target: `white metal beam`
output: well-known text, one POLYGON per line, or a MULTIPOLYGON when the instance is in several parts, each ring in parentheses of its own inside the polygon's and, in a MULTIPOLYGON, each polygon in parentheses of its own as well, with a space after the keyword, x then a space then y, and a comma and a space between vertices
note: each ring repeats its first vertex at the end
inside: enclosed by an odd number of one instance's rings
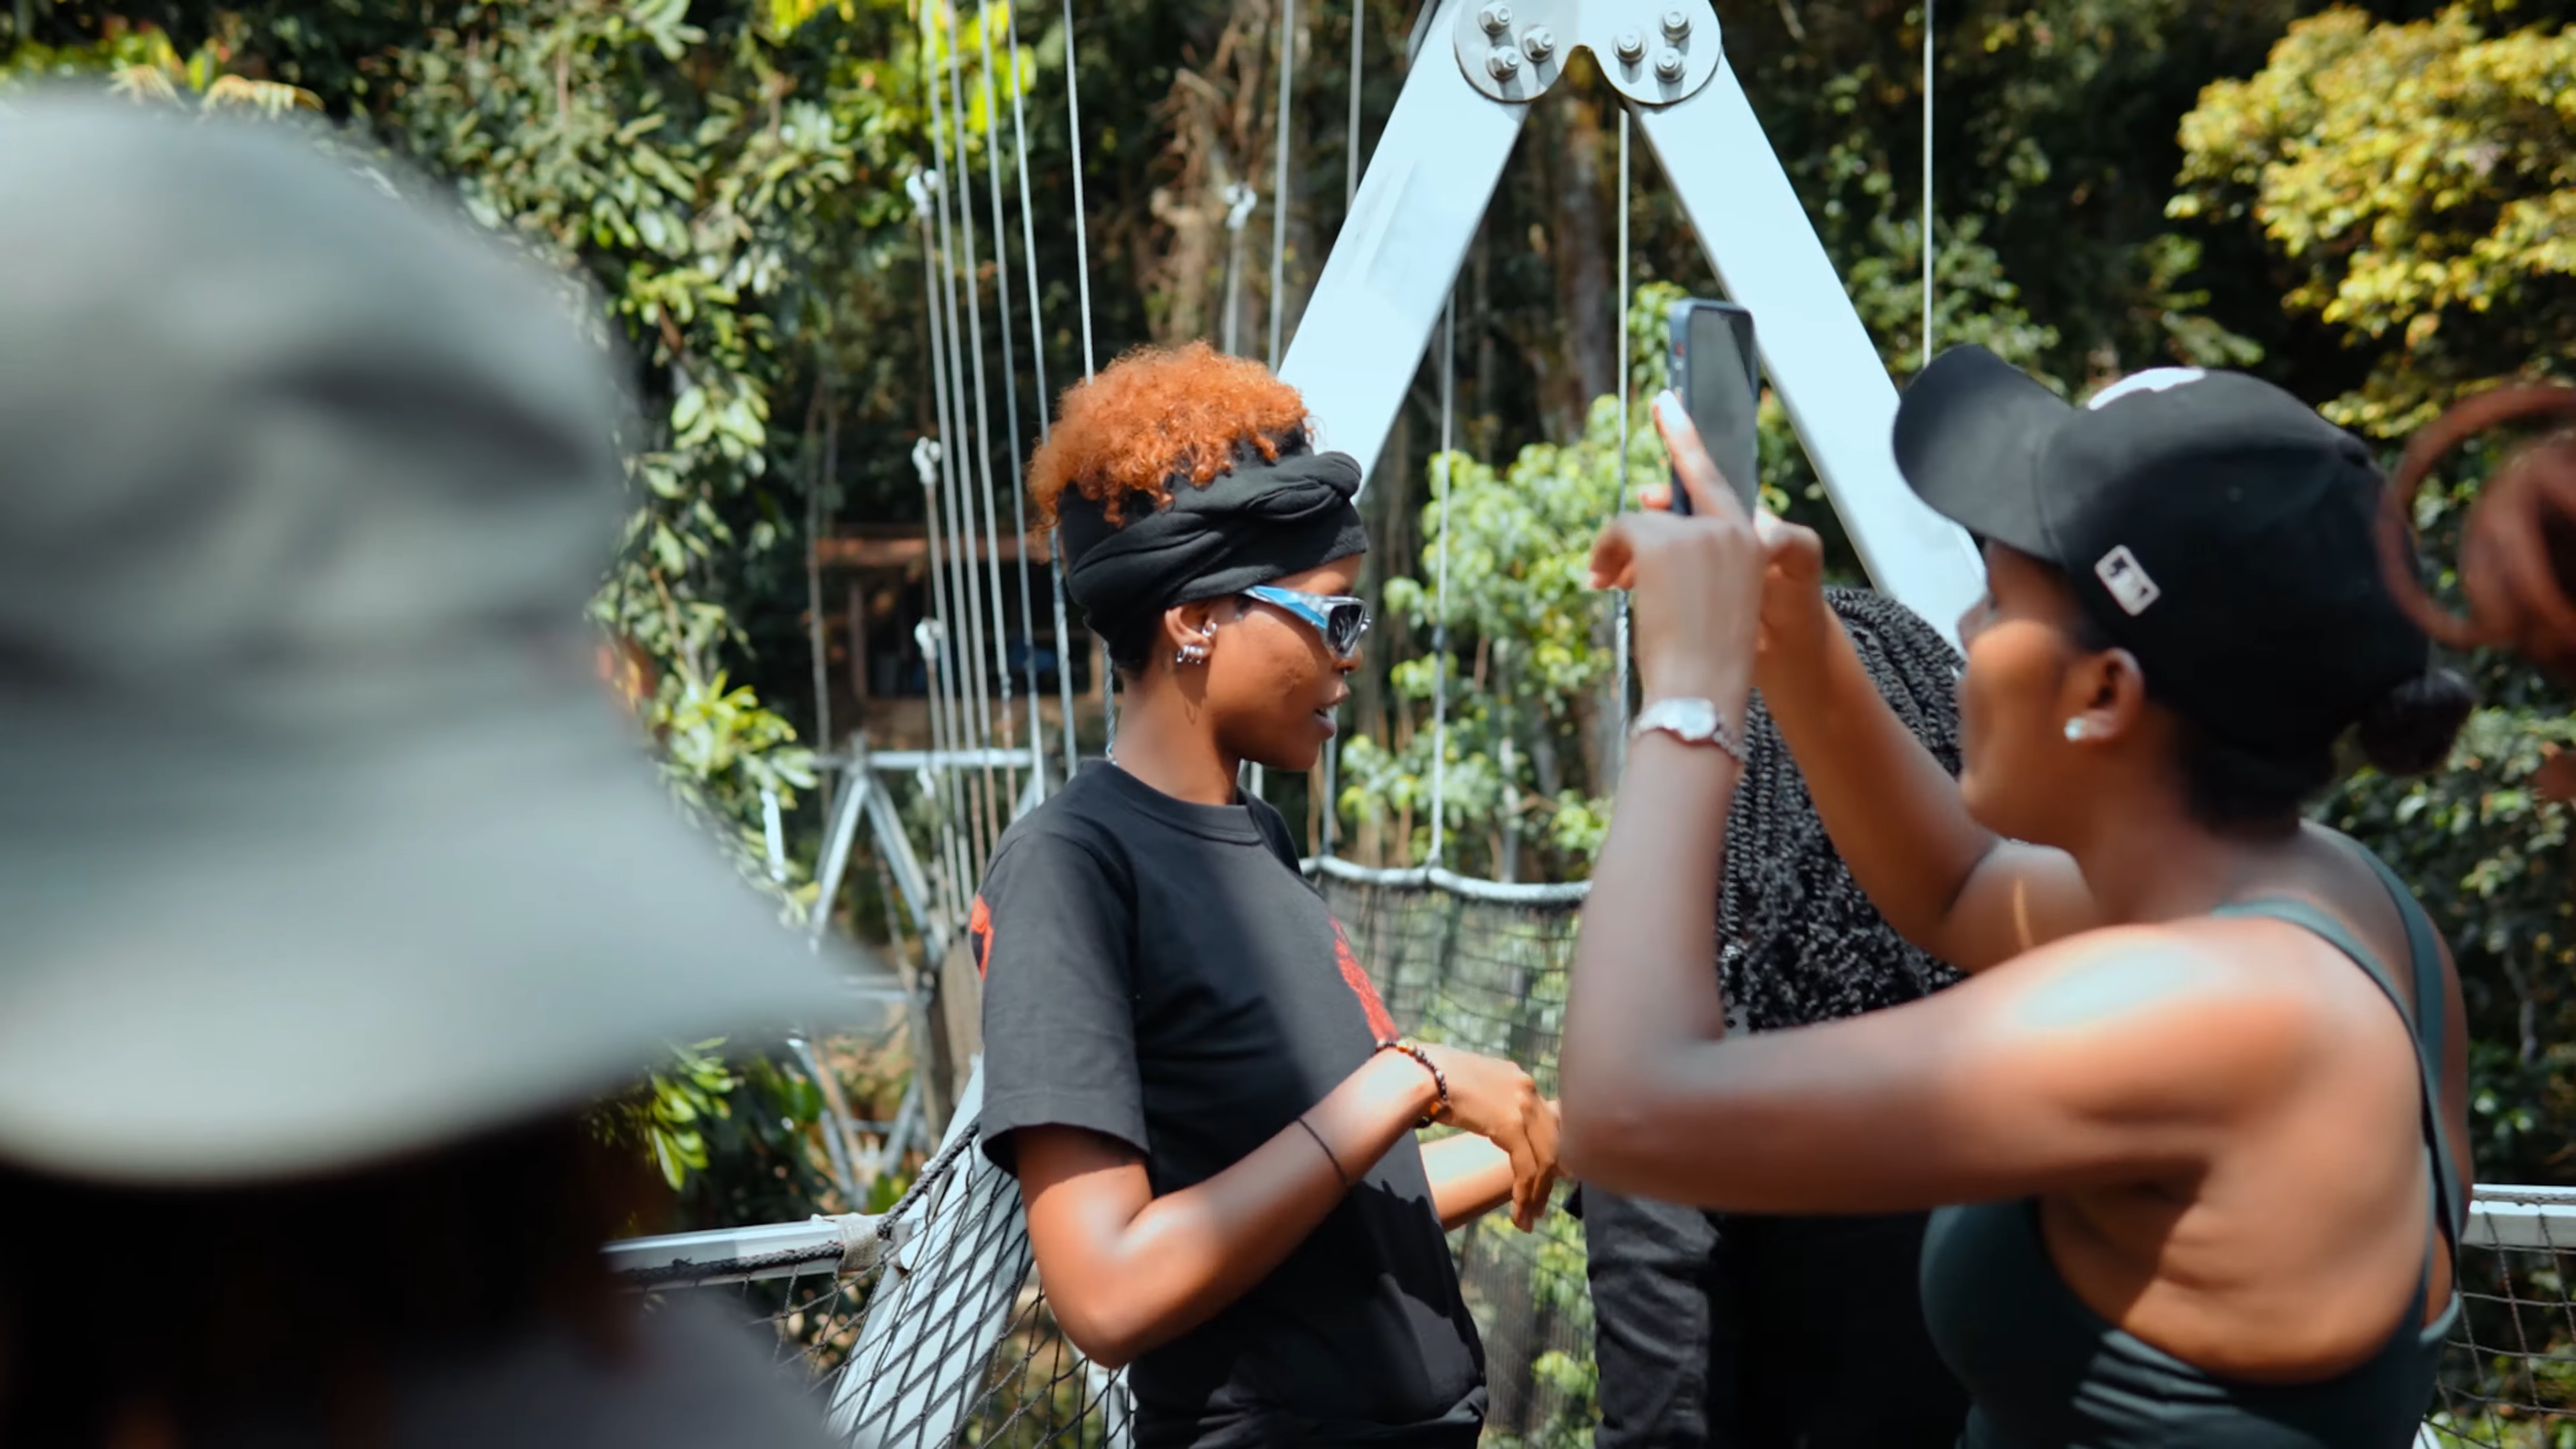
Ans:
POLYGON ((1765 369, 1873 583, 1957 642, 1956 622, 1983 592, 1983 567, 1966 534, 1919 501, 1898 472, 1892 447, 1897 391, 1730 66, 1720 65, 1706 87, 1678 105, 1634 108, 1649 142, 1699 236, 1725 294, 1753 312, 1765 369))
POLYGON ((1635 111, 1707 251, 1725 294, 1754 311, 1766 370, 1873 582, 1955 640, 1956 619, 1982 593, 1982 567, 1965 534, 1918 502, 1897 472, 1891 447, 1896 389, 1725 57, 1717 17, 1707 0, 1522 0, 1519 5, 1442 0, 1425 33, 1451 41, 1424 45, 1321 276, 1281 373, 1305 395, 1321 443, 1374 468, 1529 105, 1556 81, 1571 49, 1590 49, 1607 79, 1635 111))
MULTIPOLYGON (((1409 75, 1279 372, 1300 391, 1314 420, 1319 446, 1351 454, 1365 471, 1374 468, 1526 114, 1527 105, 1498 102, 1473 89, 1435 40, 1409 75)), ((1442 13, 1432 21, 1435 36, 1465 8, 1466 0, 1436 0, 1442 13)))

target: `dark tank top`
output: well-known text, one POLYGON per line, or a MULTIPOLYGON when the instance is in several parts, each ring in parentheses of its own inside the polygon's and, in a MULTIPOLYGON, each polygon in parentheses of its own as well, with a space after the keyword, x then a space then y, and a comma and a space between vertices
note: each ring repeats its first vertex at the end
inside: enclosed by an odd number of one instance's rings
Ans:
MULTIPOLYGON (((2415 1441, 2430 1398, 2442 1344, 2459 1310, 2457 1297, 2431 1327, 2423 1325, 2431 1262, 2396 1329, 2367 1361, 2330 1379, 2293 1386, 2234 1382, 2178 1359, 2105 1321, 2070 1290, 2047 1253, 2036 1198, 1941 1209, 1931 1219, 1921 1261, 1922 1301, 1935 1345, 1974 1398, 1963 1449, 2401 1449, 2415 1441)), ((2274 898, 2233 904, 2213 914, 2281 919, 2318 935, 2360 965, 2408 1020, 2417 1044, 2424 1144, 2431 1160, 2436 1225, 2454 1252, 2468 1208, 2442 1126, 2439 1089, 2446 995, 2432 925, 2392 871, 2356 844, 2387 886, 2406 925, 2417 1009, 2412 1013, 2382 963, 2338 922, 2307 902, 2274 898)))

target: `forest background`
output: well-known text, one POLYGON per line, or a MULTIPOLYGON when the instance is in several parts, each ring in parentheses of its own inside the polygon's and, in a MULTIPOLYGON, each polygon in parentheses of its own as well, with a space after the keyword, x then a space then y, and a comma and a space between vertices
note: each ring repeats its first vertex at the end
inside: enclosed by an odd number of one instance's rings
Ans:
MULTIPOLYGON (((334 148, 399 157, 448 184, 471 213, 594 287, 601 334, 629 360, 644 424, 629 446, 636 511, 597 605, 676 787, 763 879, 763 794, 782 804, 785 912, 843 912, 857 935, 883 937, 877 872, 857 868, 838 900, 816 901, 818 715, 810 551, 844 524, 923 519, 915 441, 938 435, 924 226, 905 183, 936 168, 977 209, 980 296, 1011 287, 1012 353, 992 312, 983 333, 991 396, 981 446, 1007 508, 1046 395, 1134 344, 1222 336, 1231 295, 1244 352, 1293 327, 1400 86, 1417 6, 1393 1, 1125 0, 1032 9, 906 0, 0 0, 0 93, 51 76, 112 86, 138 103, 307 117, 334 148), (1238 247, 1226 217, 1238 183, 1257 197, 1238 247), (1080 214, 1067 69, 1081 82, 1080 214), (1281 119, 1282 31, 1294 63, 1281 119)), ((2576 2, 2324 5, 2298 0, 1949 0, 1935 20, 1934 342, 1983 342, 2077 397, 2123 371, 2170 361, 2250 367, 2393 451, 2445 402, 2508 377, 2564 375, 2576 305, 2576 2)), ((1461 872, 1524 880, 1581 878, 1604 826, 1614 653, 1611 602, 1580 590, 1579 555, 1617 495, 1622 369, 1639 403, 1660 380, 1659 303, 1715 286, 1679 208, 1637 146, 1626 218, 1634 290, 1620 295, 1619 124, 1608 90, 1582 64, 1536 108, 1459 278, 1449 453, 1436 345, 1365 497, 1376 545, 1366 590, 1383 604, 1351 711, 1332 821, 1344 855, 1369 864, 1418 864, 1429 847, 1433 678, 1448 672, 1445 862, 1461 872), (1445 622, 1429 580, 1445 533, 1450 568, 1445 622)), ((2505 658, 2467 659, 2484 699, 2449 773, 2417 783, 2358 773, 2319 809, 2399 864, 2449 933, 2469 991, 2481 1179, 2576 1183, 2576 994, 2562 747, 2576 739, 2565 688, 2505 658)), ((1729 55, 1874 339, 1900 382, 1921 359, 1923 7, 1908 0, 1718 0, 1729 55)), ((694 1050, 618 1116, 683 1189, 676 1222, 773 1221, 840 1204, 817 1142, 825 1085, 799 1063, 694 1050)), ((1762 479, 1773 506, 1841 535, 1774 408, 1762 479)), ((2419 511, 2438 558, 2494 456, 2481 446, 2444 471, 2419 511)), ((1272 778, 1268 795, 1319 838, 1327 812, 1316 780, 1272 778)), ((847 1061, 860 1115, 892 1111, 893 1067, 847 1061)), ((1652 429, 1630 428, 1630 473, 1657 476, 1652 429)), ((932 800, 911 812, 929 856, 932 800)))

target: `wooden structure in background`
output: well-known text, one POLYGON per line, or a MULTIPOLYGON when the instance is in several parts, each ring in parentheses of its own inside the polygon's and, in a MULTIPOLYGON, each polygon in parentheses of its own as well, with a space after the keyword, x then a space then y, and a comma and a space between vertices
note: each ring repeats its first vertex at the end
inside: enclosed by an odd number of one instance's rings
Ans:
MULTIPOLYGON (((930 545, 921 523, 851 525, 819 542, 816 559, 827 581, 823 596, 844 601, 838 617, 823 622, 836 693, 831 714, 837 735, 863 729, 873 749, 919 749, 932 747, 928 679, 916 629, 934 614, 930 545)), ((995 743, 1025 744, 1028 683, 1023 649, 1039 654, 1039 702, 1053 754, 1062 711, 1055 672, 1059 662, 1072 670, 1077 729, 1087 741, 1098 740, 1103 704, 1096 643, 1078 623, 1070 625, 1071 641, 1056 640, 1047 540, 1007 536, 988 549, 980 539, 972 546, 972 584, 1002 658, 987 660, 991 669, 1009 668, 1015 703, 1010 720, 994 719, 995 743), (988 556, 1001 564, 1002 619, 993 621, 988 556), (1028 564, 1030 638, 1021 630, 1021 562, 1028 564)))

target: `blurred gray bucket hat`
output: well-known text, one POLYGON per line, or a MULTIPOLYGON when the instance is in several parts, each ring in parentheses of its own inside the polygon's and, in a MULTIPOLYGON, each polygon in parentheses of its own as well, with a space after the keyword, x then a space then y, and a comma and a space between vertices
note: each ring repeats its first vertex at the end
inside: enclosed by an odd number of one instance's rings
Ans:
POLYGON ((122 1185, 212 1184, 336 1172, 576 1106, 655 1065, 668 1041, 828 1024, 856 1000, 838 961, 817 958, 680 816, 594 665, 598 635, 582 621, 620 527, 619 390, 605 355, 579 334, 572 295, 458 220, 413 207, 290 127, 183 120, 100 98, 42 95, 0 108, 0 841, 0 1162, 122 1185))

